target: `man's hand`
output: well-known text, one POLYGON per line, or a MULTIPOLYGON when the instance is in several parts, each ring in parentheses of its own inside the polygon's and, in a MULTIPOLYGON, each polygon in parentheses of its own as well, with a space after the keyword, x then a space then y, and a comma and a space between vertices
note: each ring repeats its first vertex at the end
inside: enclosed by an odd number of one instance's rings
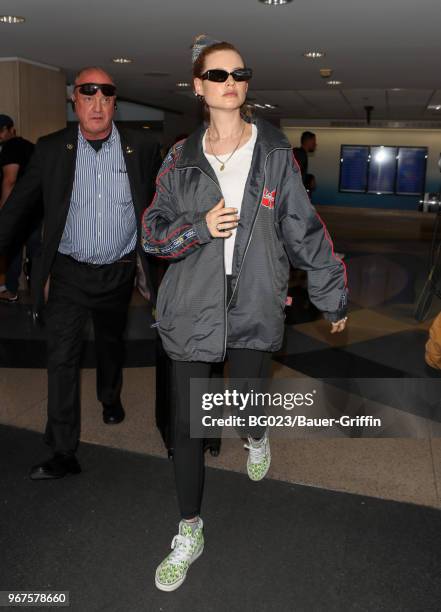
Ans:
POLYGON ((346 322, 348 317, 344 317, 344 318, 336 322, 332 322, 331 325, 331 334, 342 332, 345 328, 346 326, 346 322))
POLYGON ((225 208, 225 203, 223 198, 206 214, 206 220, 209 231, 213 238, 229 238, 232 234, 232 230, 238 226, 239 218, 237 209, 233 208, 225 208))

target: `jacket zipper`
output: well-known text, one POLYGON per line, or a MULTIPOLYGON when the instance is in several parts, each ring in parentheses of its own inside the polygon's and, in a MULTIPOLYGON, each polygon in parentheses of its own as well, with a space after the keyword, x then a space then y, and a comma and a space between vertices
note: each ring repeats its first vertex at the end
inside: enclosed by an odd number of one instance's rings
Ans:
POLYGON ((262 200, 263 192, 265 188, 266 178, 266 168, 268 159, 271 154, 278 150, 289 150, 283 147, 279 147, 273 149, 269 151, 265 159, 264 166, 264 176, 263 187, 258 201, 257 210, 254 217, 249 237, 242 261, 239 271, 232 293, 230 300, 227 306, 228 309, 234 297, 241 273, 245 259, 252 237, 257 219, 260 209, 260 203, 262 200))
MULTIPOLYGON (((226 355, 227 337, 227 285, 226 281, 225 258, 225 241, 223 238, 223 250, 222 263, 223 267, 224 289, 224 340, 223 347, 222 360, 224 360, 226 355)), ((222 198, 224 198, 223 194, 219 185, 216 181, 200 168, 197 166, 187 166, 182 169, 191 169, 189 168, 197 169, 205 176, 215 185, 219 192, 222 198)))

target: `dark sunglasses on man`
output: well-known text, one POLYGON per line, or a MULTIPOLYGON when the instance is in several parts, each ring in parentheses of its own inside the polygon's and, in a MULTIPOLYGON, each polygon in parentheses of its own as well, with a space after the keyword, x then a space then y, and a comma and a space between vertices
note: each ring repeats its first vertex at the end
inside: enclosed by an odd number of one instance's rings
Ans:
POLYGON ((101 89, 103 96, 110 97, 116 95, 116 86, 112 84, 88 83, 84 83, 75 86, 74 89, 78 88, 80 93, 87 96, 92 96, 96 95, 97 91, 101 89))
POLYGON ((248 68, 235 69, 232 73, 222 69, 214 69, 206 71, 200 78, 203 80, 208 80, 214 82, 225 82, 228 78, 231 75, 236 82, 249 81, 252 77, 252 69, 248 68))

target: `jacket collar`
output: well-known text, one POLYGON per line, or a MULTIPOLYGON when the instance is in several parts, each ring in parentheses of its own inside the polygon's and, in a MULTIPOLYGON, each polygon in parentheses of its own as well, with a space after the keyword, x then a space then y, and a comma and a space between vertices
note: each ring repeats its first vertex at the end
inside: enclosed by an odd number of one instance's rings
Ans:
MULTIPOLYGON (((192 167, 194 166, 199 167, 203 166, 205 168, 208 163, 202 149, 202 141, 206 126, 202 125, 187 138, 183 144, 176 166, 178 168, 192 167)), ((252 123, 255 123, 258 131, 256 143, 256 147, 260 149, 264 157, 272 150, 281 148, 286 149, 290 149, 291 145, 283 133, 268 122, 257 117, 252 123)))

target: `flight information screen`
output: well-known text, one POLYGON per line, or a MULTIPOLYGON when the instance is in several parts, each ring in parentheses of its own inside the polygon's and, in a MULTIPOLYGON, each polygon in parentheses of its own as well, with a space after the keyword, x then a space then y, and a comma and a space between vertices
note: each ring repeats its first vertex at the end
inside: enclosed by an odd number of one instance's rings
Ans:
POLYGON ((427 147, 403 147, 379 145, 375 146, 367 145, 341 145, 339 189, 340 192, 366 193, 379 195, 388 194, 418 196, 424 193, 428 151, 427 147))
POLYGON ((428 151, 426 147, 400 147, 398 157, 396 192, 399 195, 420 195, 424 193, 425 189, 425 180, 428 151))
POLYGON ((369 170, 368 189, 368 193, 375 193, 379 195, 384 194, 393 194, 395 190, 397 159, 397 148, 386 146, 376 146, 370 148, 369 170))
POLYGON ((369 146, 359 146, 345 145, 341 147, 340 184, 340 191, 355 192, 365 192, 367 188, 368 166, 369 150, 369 146))

